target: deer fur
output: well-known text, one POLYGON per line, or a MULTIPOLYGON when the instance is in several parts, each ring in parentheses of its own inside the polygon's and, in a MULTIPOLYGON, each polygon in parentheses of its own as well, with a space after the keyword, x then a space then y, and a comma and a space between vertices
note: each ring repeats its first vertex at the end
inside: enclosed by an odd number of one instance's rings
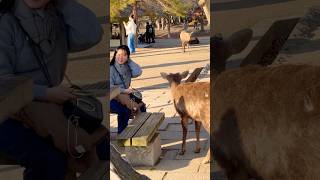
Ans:
POLYGON ((308 65, 283 65, 266 67, 256 66, 248 66, 231 70, 223 71, 225 61, 232 55, 228 49, 233 42, 227 42, 220 39, 213 47, 215 53, 214 56, 218 58, 212 60, 220 63, 222 69, 219 74, 212 71, 213 77, 211 80, 212 86, 211 90, 212 102, 211 106, 212 118, 211 146, 213 147, 212 153, 220 166, 224 169, 229 180, 245 180, 249 179, 278 180, 298 180, 318 179, 320 176, 320 124, 320 67, 308 65))
POLYGON ((193 32, 190 32, 190 33, 186 31, 184 31, 184 30, 180 32, 180 37, 181 45, 184 53, 185 51, 185 50, 186 45, 189 49, 189 42, 191 39, 193 32))
MULTIPOLYGON (((210 133, 210 83, 208 82, 185 83, 181 83, 181 80, 187 77, 189 71, 184 71, 186 72, 171 74, 161 73, 161 76, 169 81, 169 84, 171 88, 171 92, 174 103, 174 107, 181 118, 181 123, 183 131, 182 142, 182 146, 181 150, 179 154, 182 155, 185 153, 185 149, 186 139, 188 128, 188 119, 192 119, 195 123, 196 139, 196 147, 194 151, 196 153, 200 153, 200 141, 199 143, 201 125, 203 124, 204 127, 207 132, 210 133)), ((204 161, 205 162, 210 162, 210 151, 209 151, 204 161)))

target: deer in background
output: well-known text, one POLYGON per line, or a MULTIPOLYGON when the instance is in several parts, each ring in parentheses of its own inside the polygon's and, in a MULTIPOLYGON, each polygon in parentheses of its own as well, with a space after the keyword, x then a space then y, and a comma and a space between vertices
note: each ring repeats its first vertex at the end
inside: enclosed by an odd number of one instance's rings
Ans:
MULTIPOLYGON (((168 80, 171 88, 171 93, 173 98, 174 106, 177 112, 181 118, 181 123, 183 131, 182 142, 182 148, 179 154, 182 155, 185 153, 186 139, 188 128, 188 118, 192 119, 195 123, 196 139, 196 147, 194 151, 196 153, 200 153, 200 132, 202 123, 206 131, 210 134, 210 82, 182 83, 180 81, 188 76, 188 71, 184 71, 186 72, 171 74, 161 73, 161 75, 164 79, 168 80)), ((210 149, 203 162, 204 163, 210 162, 210 149)))
POLYGON ((182 30, 184 31, 181 31, 180 36, 181 45, 183 49, 183 52, 185 52, 185 47, 187 46, 189 49, 189 44, 191 43, 189 43, 191 39, 193 32, 190 32, 190 33, 186 31, 182 30))

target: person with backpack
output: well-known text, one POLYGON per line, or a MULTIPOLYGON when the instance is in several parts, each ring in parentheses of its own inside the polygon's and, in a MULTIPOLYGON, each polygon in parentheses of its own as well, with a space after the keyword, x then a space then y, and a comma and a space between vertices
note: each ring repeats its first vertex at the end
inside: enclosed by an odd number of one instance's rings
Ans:
MULTIPOLYGON (((84 6, 74 0, 1 0, 0 5, 0 76, 23 76, 31 78, 34 82, 33 95, 33 102, 39 102, 53 105, 62 111, 58 106, 71 99, 75 98, 72 88, 65 87, 61 85, 67 66, 67 53, 85 50, 97 44, 102 38, 103 31, 94 13, 84 6), (44 64, 47 68, 47 73, 51 78, 45 77, 39 64, 36 59, 41 59, 44 64)), ((74 171, 70 172, 69 167, 70 158, 68 154, 63 152, 55 146, 51 137, 42 137, 30 126, 14 116, 12 116, 0 124, 0 153, 11 159, 16 161, 25 168, 23 175, 23 180, 55 180, 74 179, 76 175, 74 171)), ((108 142, 106 138, 94 148, 100 160, 107 160, 108 142)), ((81 163, 84 158, 80 158, 75 161, 81 163)), ((79 164, 79 168, 84 169, 88 168, 79 164)), ((68 121, 63 119, 66 126, 68 121)), ((45 116, 45 112, 38 112, 45 116)), ((50 118, 49 114, 46 118, 50 118)))
POLYGON ((152 30, 150 25, 149 22, 146 22, 146 34, 145 32, 146 36, 146 41, 149 45, 151 41, 151 39, 152 33, 150 33, 150 30, 152 32, 152 30))
POLYGON ((155 43, 155 30, 153 25, 151 22, 150 26, 149 33, 151 33, 151 39, 152 39, 151 43, 155 43))

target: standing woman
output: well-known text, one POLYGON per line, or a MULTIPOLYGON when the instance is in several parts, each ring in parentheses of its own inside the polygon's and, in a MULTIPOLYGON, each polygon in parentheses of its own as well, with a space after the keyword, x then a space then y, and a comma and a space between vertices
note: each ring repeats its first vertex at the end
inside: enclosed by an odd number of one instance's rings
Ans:
MULTIPOLYGON (((33 95, 34 101, 38 101, 60 105, 67 101, 75 96, 71 93, 72 89, 61 86, 67 64, 67 56, 68 52, 85 50, 95 45, 101 40, 103 32, 101 27, 94 13, 74 0, 1 0, 0 5, 1 14, 0 21, 0 76, 23 76, 31 78, 34 82, 33 95), (50 76, 51 84, 43 73, 37 60, 37 55, 34 50, 35 46, 41 54, 41 57, 47 67, 47 71, 50 76)), ((65 179, 67 167, 67 155, 55 148, 51 140, 45 139, 39 136, 32 128, 28 128, 20 121, 10 118, 0 124, 0 153, 4 154, 17 162, 26 168, 23 175, 25 180, 61 180, 65 179)))
POLYGON ((132 78, 136 78, 142 74, 142 70, 140 66, 130 59, 130 52, 128 46, 124 45, 120 45, 116 50, 112 59, 110 63, 110 86, 111 88, 115 86, 120 86, 120 90, 121 94, 119 96, 124 97, 124 100, 114 99, 110 101, 110 106, 111 112, 118 114, 118 135, 127 127, 129 119, 131 115, 133 110, 139 110, 144 113, 146 110, 145 104, 142 102, 139 103, 135 105, 134 106, 140 109, 135 109, 127 107, 132 103, 128 103, 125 105, 126 97, 129 98, 129 96, 134 90, 130 86, 132 78))
POLYGON ((137 26, 134 21, 134 16, 133 14, 129 16, 129 20, 128 23, 123 22, 123 23, 125 27, 127 36, 128 36, 127 41, 128 46, 130 50, 130 53, 135 53, 135 38, 136 30, 137 26))

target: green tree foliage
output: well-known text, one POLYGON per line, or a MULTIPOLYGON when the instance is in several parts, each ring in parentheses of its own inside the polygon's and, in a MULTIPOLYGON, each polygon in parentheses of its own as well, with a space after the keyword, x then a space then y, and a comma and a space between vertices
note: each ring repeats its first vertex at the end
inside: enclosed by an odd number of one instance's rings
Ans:
POLYGON ((110 16, 111 22, 117 22, 121 19, 125 17, 124 16, 123 14, 127 14, 125 12, 128 8, 130 6, 136 1, 134 0, 110 0, 110 16))
POLYGON ((192 7, 192 3, 194 3, 190 0, 191 1, 183 0, 156 0, 157 3, 160 4, 162 11, 169 15, 174 16, 185 16, 187 12, 188 9, 192 7))
MULTIPOLYGON (((187 12, 187 10, 191 8, 194 1, 192 0, 139 0, 139 6, 143 12, 144 14, 142 15, 157 16, 165 16, 169 15, 174 16, 184 16, 187 12)), ((123 18, 128 16, 128 14, 132 9, 132 4, 137 0, 111 0, 110 3, 110 14, 111 22, 116 22, 123 18)))

